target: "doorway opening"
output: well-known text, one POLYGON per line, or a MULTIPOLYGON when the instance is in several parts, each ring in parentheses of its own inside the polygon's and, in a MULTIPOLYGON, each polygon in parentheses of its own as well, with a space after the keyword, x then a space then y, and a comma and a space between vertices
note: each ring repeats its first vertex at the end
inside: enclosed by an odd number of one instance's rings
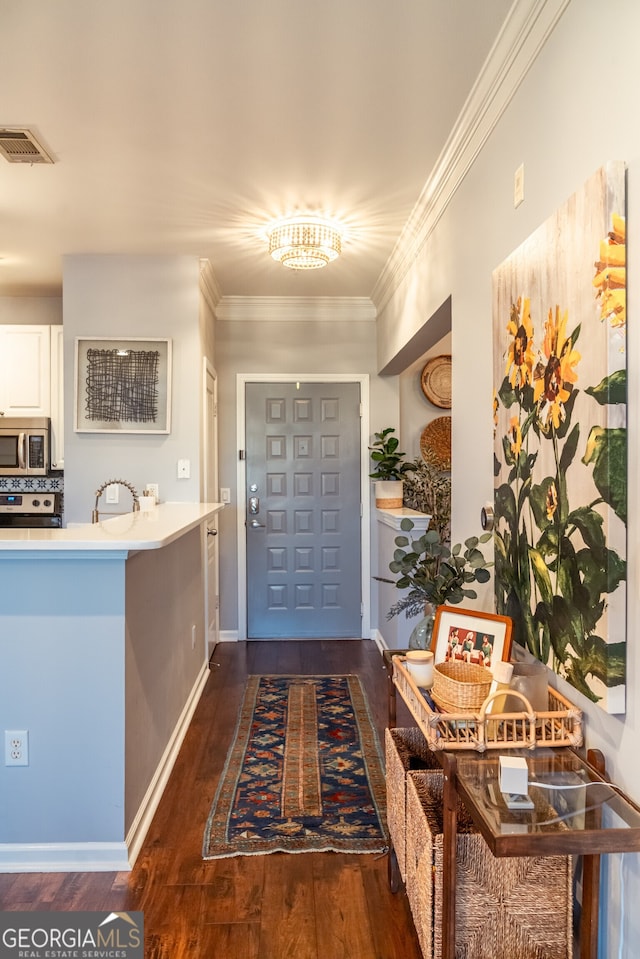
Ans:
MULTIPOLYGON (((360 561, 356 585, 361 613, 360 636, 370 636, 370 596, 369 465, 368 441, 369 431, 369 374, 277 374, 237 374, 237 482, 239 507, 237 517, 238 567, 238 639, 246 639, 249 634, 248 604, 253 600, 248 595, 248 537, 255 533, 257 538, 265 536, 267 523, 281 519, 283 514, 272 508, 269 519, 259 497, 249 489, 249 485, 260 485, 262 480, 247 476, 247 387, 251 384, 265 384, 265 396, 279 384, 288 385, 291 393, 291 384, 309 384, 308 393, 318 395, 318 389, 311 389, 315 384, 327 386, 327 402, 324 409, 330 416, 333 405, 332 395, 340 392, 329 387, 354 384, 359 388, 360 402, 357 443, 359 502, 350 504, 350 509, 356 511, 356 531, 360 561)), ((315 479, 311 470, 300 469, 300 464, 311 450, 312 444, 307 448, 305 437, 312 434, 305 427, 298 431, 297 440, 291 435, 290 450, 296 442, 298 478, 293 475, 288 480, 289 484, 298 483, 298 492, 305 487, 305 483, 316 483, 315 493, 328 493, 334 484, 340 484, 339 470, 320 470, 315 479)), ((313 594, 306 581, 306 572, 303 568, 296 580, 292 605, 298 604, 301 624, 314 622, 313 603, 306 601, 313 594)), ((290 523, 316 523, 316 528, 332 521, 335 513, 320 502, 315 517, 299 503, 291 503, 290 523)), ((342 572, 336 577, 316 581, 316 588, 330 614, 324 621, 338 623, 330 607, 341 604, 337 599, 336 584, 342 582, 342 572)), ((336 554, 328 543, 324 544, 312 534, 310 542, 316 546, 317 566, 334 562, 336 554)), ((275 623, 278 619, 277 604, 284 591, 279 589, 276 574, 270 595, 266 581, 262 586, 263 594, 273 598, 267 604, 275 609, 275 623)), ((303 534, 300 539, 301 548, 297 553, 294 546, 289 553, 294 564, 303 564, 310 553, 303 534)), ((269 636, 269 626, 262 625, 262 613, 259 609, 251 627, 269 636)), ((257 550, 277 563, 280 554, 276 548, 271 553, 257 546, 257 550)), ((284 438, 286 431, 276 430, 271 449, 276 452, 280 432, 284 438)), ((321 614, 310 627, 316 631, 323 621, 321 614)), ((331 429, 331 439, 325 441, 330 447, 338 433, 331 429)), ((305 404, 300 403, 297 408, 301 417, 305 415, 305 404)), ((269 440, 263 436, 262 449, 268 449, 269 440)), ((336 635, 331 626, 327 625, 328 635, 336 635)), ((288 442, 282 439, 283 454, 288 442)), ((274 394, 287 392, 276 388, 274 394)), ((266 482, 261 492, 266 492, 266 482)))

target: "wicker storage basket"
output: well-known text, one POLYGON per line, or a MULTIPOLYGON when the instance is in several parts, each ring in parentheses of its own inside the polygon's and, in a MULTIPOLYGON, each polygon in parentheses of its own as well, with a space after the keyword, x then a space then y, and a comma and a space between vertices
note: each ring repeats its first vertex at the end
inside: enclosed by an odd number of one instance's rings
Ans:
POLYGON ((390 836, 402 881, 406 882, 406 779, 408 771, 441 771, 441 765, 435 753, 430 748, 420 728, 385 728, 385 752, 387 807, 387 821, 390 836))
MULTIPOLYGON (((467 959, 570 959, 572 952, 572 859, 567 856, 545 857, 494 857, 459 800, 456 866, 456 934, 455 955, 467 959)), ((411 772, 407 778, 407 892, 424 959, 440 959, 442 954, 443 864, 443 774, 411 772)))
POLYGON ((489 670, 481 666, 456 660, 453 660, 438 664, 434 668, 434 679, 432 693, 432 698, 442 710, 451 712, 462 711, 474 711, 479 709, 489 693, 493 677, 489 670))

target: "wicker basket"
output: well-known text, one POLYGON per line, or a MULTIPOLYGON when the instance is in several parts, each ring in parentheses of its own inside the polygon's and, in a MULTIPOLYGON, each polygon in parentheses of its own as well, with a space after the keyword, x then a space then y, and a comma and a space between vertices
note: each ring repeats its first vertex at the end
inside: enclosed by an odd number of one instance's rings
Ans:
POLYGON ((406 778, 410 771, 438 771, 442 776, 442 766, 435 753, 431 749, 421 730, 417 727, 385 729, 386 790, 387 796, 387 822, 392 845, 395 853, 402 882, 406 882, 406 778))
POLYGON ((432 698, 442 710, 451 712, 462 711, 473 711, 479 709, 489 693, 493 677, 489 670, 479 665, 454 660, 438 664, 434 668, 434 679, 432 693, 432 698))
MULTIPOLYGON (((494 857, 458 796, 455 875, 456 891, 456 927, 455 956, 470 959, 568 959, 573 955, 572 943, 573 898, 572 893, 572 860, 570 856, 494 857)), ((408 772, 406 792, 406 890, 424 959, 442 959, 442 916, 447 889, 443 886, 444 846, 443 800, 445 779, 441 773, 408 772)))

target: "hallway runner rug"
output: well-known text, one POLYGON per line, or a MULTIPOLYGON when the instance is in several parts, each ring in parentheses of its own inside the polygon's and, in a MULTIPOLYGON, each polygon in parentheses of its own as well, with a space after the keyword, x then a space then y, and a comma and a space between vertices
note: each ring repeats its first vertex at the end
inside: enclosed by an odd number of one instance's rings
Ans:
POLYGON ((206 826, 203 847, 203 859, 282 852, 333 851, 361 853, 382 852, 387 846, 385 781, 380 746, 358 676, 272 676, 249 676, 236 732, 206 826))

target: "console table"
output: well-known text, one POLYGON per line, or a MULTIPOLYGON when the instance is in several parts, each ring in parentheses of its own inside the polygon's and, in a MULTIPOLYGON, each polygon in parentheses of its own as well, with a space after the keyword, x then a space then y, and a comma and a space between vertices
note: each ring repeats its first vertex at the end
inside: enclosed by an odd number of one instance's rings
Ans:
MULTIPOLYGON (((545 749, 521 752, 528 762, 530 783, 539 782, 554 785, 552 790, 544 789, 545 806, 551 807, 553 813, 541 812, 539 808, 514 812, 508 809, 498 787, 499 750, 483 753, 441 753, 445 779, 444 804, 443 880, 448 893, 443 905, 443 959, 455 959, 455 883, 450 880, 455 874, 456 838, 457 826, 456 795, 461 797, 468 812, 494 856, 535 856, 577 854, 583 857, 583 897, 580 936, 580 959, 597 959, 599 879, 599 858, 601 854, 640 851, 640 809, 604 778, 604 758, 599 751, 590 751, 586 760, 569 748, 545 749)), ((531 795, 543 793, 542 787, 530 785, 531 795)))
MULTIPOLYGON (((498 786, 499 749, 492 749, 485 752, 440 750, 435 753, 444 771, 443 822, 443 884, 445 891, 442 915, 442 959, 455 959, 456 917, 457 798, 461 798, 476 827, 495 857, 581 855, 583 860, 583 895, 580 934, 580 959, 597 959, 600 854, 640 852, 640 808, 605 778, 605 765, 602 753, 591 749, 585 759, 570 747, 551 748, 541 747, 533 750, 509 750, 509 756, 524 755, 528 765, 531 798, 536 800, 534 810, 509 810, 498 786)), ((395 725, 395 691, 389 690, 390 726, 395 725)), ((398 651, 392 651, 385 661, 387 668, 398 651)))

